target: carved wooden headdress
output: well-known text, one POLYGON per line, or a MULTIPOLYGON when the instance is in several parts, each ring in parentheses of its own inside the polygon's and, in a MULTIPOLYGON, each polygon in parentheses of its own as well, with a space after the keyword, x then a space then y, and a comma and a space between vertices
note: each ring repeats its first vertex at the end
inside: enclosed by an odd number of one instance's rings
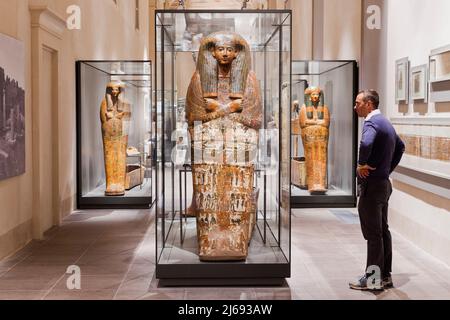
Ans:
POLYGON ((123 111, 124 106, 123 105, 123 101, 121 97, 121 96, 125 89, 125 85, 123 82, 117 81, 113 81, 109 83, 108 82, 106 89, 106 95, 107 109, 109 112, 113 110, 113 103, 111 95, 112 95, 112 90, 115 88, 119 88, 119 92, 118 110, 119 112, 123 111))
POLYGON ((119 88, 121 94, 123 92, 125 88, 125 84, 123 82, 119 81, 112 81, 107 84, 106 91, 107 94, 111 94, 113 88, 119 88))
POLYGON ((200 47, 197 65, 197 70, 200 76, 204 98, 216 98, 218 95, 218 62, 213 56, 213 51, 217 45, 225 44, 234 46, 238 52, 236 59, 232 63, 230 85, 231 93, 230 98, 235 99, 239 99, 243 98, 247 79, 251 66, 251 58, 249 45, 241 36, 233 32, 221 31, 212 34, 202 39, 200 47))
POLYGON ((312 106, 312 103, 310 99, 311 94, 316 93, 318 93, 320 96, 319 106, 324 106, 325 104, 324 98, 324 94, 323 90, 319 87, 311 86, 305 90, 305 105, 308 106, 312 106))

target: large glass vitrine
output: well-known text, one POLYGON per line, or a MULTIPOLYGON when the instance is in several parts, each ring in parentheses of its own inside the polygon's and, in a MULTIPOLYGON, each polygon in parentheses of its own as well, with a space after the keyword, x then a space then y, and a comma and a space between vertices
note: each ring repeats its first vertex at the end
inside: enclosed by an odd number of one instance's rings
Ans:
POLYGON ((152 201, 152 169, 155 147, 152 137, 152 77, 150 61, 76 61, 77 87, 77 205, 79 209, 104 208, 148 208, 152 201), (117 90, 117 97, 112 91, 117 90))
MULTIPOLYGON (((156 67, 155 71, 157 100, 161 102, 157 116, 156 140, 159 157, 156 166, 156 276, 163 285, 191 284, 196 285, 216 283, 231 284, 278 284, 290 275, 291 248, 290 173, 290 119, 291 91, 282 89, 291 82, 291 10, 263 11, 198 11, 194 10, 178 11, 161 10, 156 12, 156 67), (245 177, 251 177, 254 193, 254 229, 250 233, 248 257, 239 261, 223 261, 206 262, 199 257, 198 230, 197 222, 202 219, 195 206, 202 201, 203 194, 194 196, 193 186, 192 128, 187 121, 186 108, 190 101, 188 89, 198 65, 200 43, 203 38, 215 32, 233 32, 241 36, 248 43, 251 54, 252 66, 260 92, 262 115, 261 127, 257 132, 257 150, 253 166, 254 174, 245 177)), ((232 195, 229 209, 230 217, 243 206, 243 197, 232 195)), ((210 177, 207 173, 200 178, 209 181, 216 179, 215 172, 210 177)), ((206 206, 214 207, 214 192, 206 206)), ((228 178, 231 184, 236 183, 232 176, 228 178)), ((237 147, 236 152, 249 153, 237 147)))
POLYGON ((358 91, 358 70, 356 61, 293 61, 292 90, 293 102, 291 110, 291 137, 292 157, 291 164, 292 170, 291 187, 292 207, 299 208, 332 207, 356 207, 356 167, 357 145, 357 116, 353 109, 354 101, 358 91), (316 112, 312 106, 310 89, 314 87, 320 88, 322 94, 316 112), (329 127, 317 135, 317 129, 311 129, 318 124, 329 127), (318 191, 314 187, 319 183, 323 184, 318 191), (327 108, 328 117, 321 112, 327 108))

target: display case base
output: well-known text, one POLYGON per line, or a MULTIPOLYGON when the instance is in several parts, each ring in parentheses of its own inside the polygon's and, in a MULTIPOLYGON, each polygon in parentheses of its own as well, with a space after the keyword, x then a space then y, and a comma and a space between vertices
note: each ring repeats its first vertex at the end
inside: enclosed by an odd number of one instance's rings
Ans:
POLYGON ((337 189, 331 188, 325 193, 327 194, 319 195, 311 194, 308 190, 304 190, 299 188, 295 186, 291 186, 291 209, 314 208, 355 208, 357 204, 357 200, 356 196, 349 195, 342 191, 337 189))
POLYGON ((159 262, 156 268, 156 278, 165 283, 176 285, 190 284, 195 285, 200 282, 206 285, 223 283, 226 285, 246 283, 256 285, 275 285, 284 279, 290 277, 290 265, 274 237, 269 224, 264 224, 263 220, 259 217, 249 249, 249 254, 246 261, 234 262, 201 262, 198 256, 198 246, 195 219, 187 219, 186 223, 181 224, 175 219, 168 228, 168 239, 172 240, 173 245, 161 249, 159 256, 159 262), (184 241, 180 242, 181 231, 184 241), (266 233, 266 242, 262 236, 266 233), (264 233, 264 226, 267 227, 264 233))
POLYGON ((147 178, 141 186, 137 186, 130 190, 126 191, 125 196, 104 196, 105 185, 100 186, 85 196, 78 198, 77 208, 81 210, 92 209, 148 209, 151 205, 153 201, 151 196, 152 192, 151 185, 151 179, 147 178))
POLYGON ((260 286, 277 287, 281 287, 286 285, 286 280, 283 278, 273 278, 257 279, 253 278, 243 279, 240 278, 234 279, 225 278, 221 279, 206 279, 201 278, 197 279, 160 279, 158 283, 158 287, 192 287, 225 286, 240 286, 238 287, 247 286, 260 286))
POLYGON ((88 210, 95 209, 99 210, 108 209, 122 210, 129 209, 148 209, 152 207, 153 201, 151 197, 149 198, 143 198, 127 199, 125 202, 123 199, 111 198, 105 200, 105 198, 90 198, 89 201, 78 203, 77 208, 80 210, 88 210))
POLYGON ((231 263, 220 263, 210 264, 207 263, 203 264, 187 264, 183 265, 179 264, 173 265, 159 265, 155 275, 161 286, 191 286, 214 285, 222 285, 231 286, 240 285, 256 285, 260 286, 269 285, 273 286, 282 285, 286 278, 290 278, 290 268, 288 264, 261 264, 231 263))
POLYGON ((355 208, 357 205, 357 201, 355 197, 349 196, 310 196, 306 197, 298 196, 292 196, 291 199, 291 208, 294 209, 319 208, 355 208))

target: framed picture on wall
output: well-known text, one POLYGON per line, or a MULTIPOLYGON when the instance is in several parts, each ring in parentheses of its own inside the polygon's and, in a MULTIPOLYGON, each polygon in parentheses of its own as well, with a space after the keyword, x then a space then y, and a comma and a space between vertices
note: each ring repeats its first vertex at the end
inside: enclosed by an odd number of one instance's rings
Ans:
POLYGON ((411 98, 414 102, 414 100, 422 100, 425 104, 428 100, 428 67, 425 63, 424 65, 413 67, 411 69, 411 82, 410 86, 411 90, 411 98))
POLYGON ((429 57, 429 95, 428 100, 435 103, 442 102, 446 103, 450 101, 450 44, 442 47, 432 50, 429 57))
POLYGON ((396 60, 396 85, 395 89, 396 103, 399 104, 403 102, 406 104, 409 102, 409 71, 410 63, 408 57, 396 60))
POLYGON ((23 42, 17 40, 6 35, 0 34, 0 180, 2 180, 21 175, 25 172, 25 70, 25 54, 23 42))

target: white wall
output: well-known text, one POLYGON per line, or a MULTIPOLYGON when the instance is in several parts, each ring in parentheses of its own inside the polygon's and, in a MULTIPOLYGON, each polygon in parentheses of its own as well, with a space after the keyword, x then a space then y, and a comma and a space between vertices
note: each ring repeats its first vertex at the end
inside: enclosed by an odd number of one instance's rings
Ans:
MULTIPOLYGON (((398 108, 395 108, 395 60, 405 57, 409 57, 412 66, 416 66, 424 64, 428 64, 428 57, 431 50, 450 44, 450 21, 449 17, 450 9, 450 1, 446 0, 429 0, 425 1, 415 0, 397 0, 393 1, 386 1, 386 6, 385 13, 388 17, 387 28, 388 28, 387 39, 386 90, 386 94, 384 102, 386 106, 393 106, 387 110, 390 117, 399 115, 398 108)), ((434 109, 433 103, 429 103, 430 110, 434 109)), ((450 116, 450 114, 442 114, 439 116, 450 116)))
POLYGON ((328 60, 360 60, 361 54, 361 0, 324 0, 324 10, 323 59, 328 60))
MULTIPOLYGON (((314 60, 355 60, 360 61, 361 55, 361 13, 362 0, 313 0, 312 3, 311 21, 312 25, 312 48, 314 60)), ((309 9, 306 5, 304 9, 309 9)), ((294 30, 294 35, 297 31, 298 30, 294 30)))
MULTIPOLYGON (((399 109, 395 102, 395 60, 405 57, 409 57, 412 66, 427 64, 430 50, 450 44, 450 0, 429 0, 425 1, 415 0, 391 0, 385 2, 385 9, 383 13, 387 15, 387 45, 385 75, 385 94, 382 98, 382 104, 388 116, 396 118, 406 117, 399 113, 399 109)), ((395 189, 391 201, 391 221, 394 229, 425 250, 450 265, 450 200, 412 186, 395 181, 395 189)), ((441 122, 450 125, 450 118, 448 113, 434 113, 434 104, 430 102, 427 106, 429 114, 425 116, 409 116, 413 123, 424 124, 424 118, 435 117, 441 118, 441 122)))
POLYGON ((292 56, 293 60, 311 60, 313 54, 312 50, 313 36, 313 0, 289 0, 289 7, 292 11, 292 56))

